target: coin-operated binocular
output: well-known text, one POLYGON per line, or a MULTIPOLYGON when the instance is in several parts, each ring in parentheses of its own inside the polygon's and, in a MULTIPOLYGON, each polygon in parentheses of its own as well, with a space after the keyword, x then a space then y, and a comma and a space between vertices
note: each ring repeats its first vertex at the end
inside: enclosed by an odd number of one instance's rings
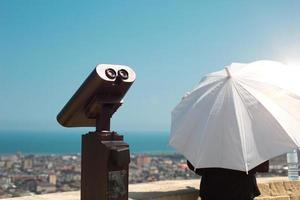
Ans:
POLYGON ((128 171, 130 159, 129 145, 123 141, 123 136, 118 134, 114 131, 110 131, 110 120, 112 116, 122 104, 122 99, 136 78, 135 72, 128 66, 119 65, 99 64, 92 72, 60 112, 57 117, 58 122, 63 126, 68 127, 96 127, 95 131, 82 135, 81 188, 81 200, 128 200, 128 171))

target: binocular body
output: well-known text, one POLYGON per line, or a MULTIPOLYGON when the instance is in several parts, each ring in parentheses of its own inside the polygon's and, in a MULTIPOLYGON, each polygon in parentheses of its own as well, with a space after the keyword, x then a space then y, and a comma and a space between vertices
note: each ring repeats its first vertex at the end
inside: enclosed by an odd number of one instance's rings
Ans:
POLYGON ((62 126, 69 127, 96 127, 96 131, 82 135, 81 190, 81 200, 128 200, 128 171, 130 159, 129 145, 123 141, 123 136, 119 135, 115 132, 110 131, 110 121, 112 116, 122 104, 122 100, 128 90, 136 78, 135 72, 129 66, 119 65, 101 64, 96 67, 70 99, 57 116, 57 120, 62 126))
POLYGON ((101 64, 96 66, 96 67, 87 78, 66 104, 58 115, 57 120, 62 126, 69 127, 96 127, 96 119, 100 117, 103 113, 103 106, 110 107, 109 110, 111 117, 122 103, 123 98, 130 87, 135 80, 136 76, 134 71, 130 67, 122 65, 101 64))

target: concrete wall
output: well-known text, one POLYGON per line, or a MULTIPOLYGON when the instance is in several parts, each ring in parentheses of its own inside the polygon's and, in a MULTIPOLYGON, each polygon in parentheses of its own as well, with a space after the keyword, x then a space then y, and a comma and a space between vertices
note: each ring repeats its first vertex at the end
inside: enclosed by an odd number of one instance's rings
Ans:
MULTIPOLYGON (((139 184, 133 184, 129 186, 129 195, 131 200, 144 200, 148 199, 155 200, 197 200, 198 196, 199 180, 178 180, 174 181, 163 181, 147 183, 139 184)), ((290 181, 284 177, 278 177, 274 178, 259 178, 258 182, 262 195, 254 200, 300 200, 300 181, 290 181)), ((60 200, 58 199, 67 200, 80 200, 80 195, 79 190, 75 192, 69 192, 40 195, 6 199, 4 200, 60 200)))

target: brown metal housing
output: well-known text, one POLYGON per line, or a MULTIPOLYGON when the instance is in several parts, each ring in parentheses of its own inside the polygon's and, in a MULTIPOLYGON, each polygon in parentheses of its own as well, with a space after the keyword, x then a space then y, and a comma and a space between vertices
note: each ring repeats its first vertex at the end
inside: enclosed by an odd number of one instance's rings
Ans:
POLYGON ((96 131, 83 135, 82 138, 81 189, 81 200, 128 200, 128 171, 130 159, 129 145, 123 141, 123 136, 119 135, 115 132, 110 132, 110 120, 112 116, 122 104, 122 99, 134 81, 135 79, 135 72, 129 67, 121 65, 113 65, 103 64, 97 66, 88 77, 57 116, 57 121, 62 125, 66 127, 96 127, 96 131))
POLYGON ((123 141, 123 137, 113 132, 91 132, 82 136, 82 161, 81 184, 81 200, 128 200, 128 168, 130 160, 129 145, 123 141))
MULTIPOLYGON (((67 103, 60 112, 57 117, 57 121, 63 126, 68 127, 96 127, 96 120, 97 116, 90 114, 94 112, 91 108, 92 104, 96 101, 102 101, 102 103, 107 103, 114 104, 114 108, 112 110, 112 114, 115 112, 122 102, 123 98, 135 79, 135 75, 134 71, 130 68, 126 66, 120 65, 113 65, 103 64, 97 66, 91 73, 88 77, 67 103), (108 69, 114 69, 115 71, 124 70, 128 71, 129 78, 125 80, 118 76, 112 79, 108 77, 104 72, 108 69)), ((98 104, 98 114, 101 114, 101 104, 98 104)))

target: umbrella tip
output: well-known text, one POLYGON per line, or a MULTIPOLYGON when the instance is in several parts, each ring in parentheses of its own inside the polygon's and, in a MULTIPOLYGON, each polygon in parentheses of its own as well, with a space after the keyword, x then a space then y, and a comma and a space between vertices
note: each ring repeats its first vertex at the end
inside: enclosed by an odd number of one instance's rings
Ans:
POLYGON ((190 95, 190 92, 187 92, 182 98, 182 100, 186 98, 186 97, 190 95))
POLYGON ((225 68, 228 78, 231 78, 231 74, 228 67, 225 67, 225 68))

